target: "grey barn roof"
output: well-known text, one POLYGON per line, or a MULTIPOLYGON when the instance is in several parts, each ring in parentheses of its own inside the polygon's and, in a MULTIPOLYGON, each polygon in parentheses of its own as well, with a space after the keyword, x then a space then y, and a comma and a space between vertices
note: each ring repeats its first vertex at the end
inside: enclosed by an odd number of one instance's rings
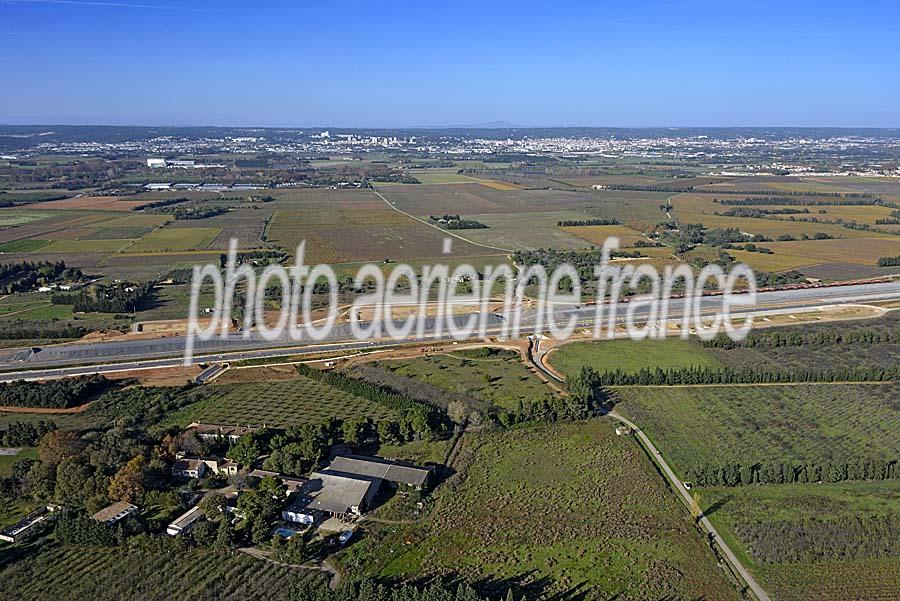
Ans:
POLYGON ((413 486, 424 486, 431 472, 427 469, 379 458, 348 455, 350 456, 336 456, 327 470, 386 480, 392 482, 405 484, 413 486))
POLYGON ((303 508, 338 514, 346 514, 352 512, 351 508, 362 508, 377 492, 379 484, 377 480, 346 474, 334 474, 327 471, 311 474, 310 479, 297 494, 301 497, 292 509, 303 508))

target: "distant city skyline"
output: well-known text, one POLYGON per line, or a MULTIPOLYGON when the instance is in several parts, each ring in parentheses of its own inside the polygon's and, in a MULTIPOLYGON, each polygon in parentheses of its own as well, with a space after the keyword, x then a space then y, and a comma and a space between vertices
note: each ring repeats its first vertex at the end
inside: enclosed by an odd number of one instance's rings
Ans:
POLYGON ((592 2, 487 3, 465 0, 441 7, 409 2, 269 2, 262 6, 202 0, 184 7, 172 0, 0 0, 0 62, 6 83, 0 103, 0 124, 50 124, 387 128, 503 125, 511 127, 900 127, 900 79, 894 75, 900 51, 900 6, 895 2, 869 2, 854 8, 834 1, 777 3, 659 2, 602 5, 592 2))

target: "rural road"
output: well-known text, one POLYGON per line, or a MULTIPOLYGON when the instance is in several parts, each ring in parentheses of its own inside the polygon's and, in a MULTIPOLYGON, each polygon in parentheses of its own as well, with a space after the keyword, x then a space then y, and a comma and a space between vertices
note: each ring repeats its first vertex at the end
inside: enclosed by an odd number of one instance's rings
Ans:
MULTIPOLYGON (((607 415, 628 426, 660 468, 667 479, 672 489, 676 492, 687 507, 691 506, 692 498, 660 452, 642 430, 633 422, 619 414, 613 409, 607 415)), ((711 535, 727 561, 759 601, 771 601, 770 597, 753 576, 740 561, 707 517, 703 514, 698 522, 704 531, 711 535)), ((561 378, 544 365, 544 355, 540 350, 540 346, 538 341, 537 358, 532 351, 533 346, 529 346, 529 357, 534 365, 550 378, 562 382, 561 378)))

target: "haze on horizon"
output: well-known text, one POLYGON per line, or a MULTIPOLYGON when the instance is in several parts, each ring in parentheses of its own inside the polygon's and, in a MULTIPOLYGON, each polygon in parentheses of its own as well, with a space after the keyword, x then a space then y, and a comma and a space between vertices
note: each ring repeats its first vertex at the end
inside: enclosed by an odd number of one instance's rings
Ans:
POLYGON ((0 60, 6 84, 0 104, 0 124, 49 124, 391 127, 509 124, 516 126, 724 126, 897 127, 900 80, 894 75, 900 50, 900 6, 895 2, 871 2, 863 8, 836 2, 753 3, 692 2, 689 7, 661 1, 623 6, 588 2, 480 3, 467 0, 440 7, 407 2, 371 3, 353 1, 307 3, 271 2, 263 6, 203 0, 186 5, 170 0, 0 0, 0 60))

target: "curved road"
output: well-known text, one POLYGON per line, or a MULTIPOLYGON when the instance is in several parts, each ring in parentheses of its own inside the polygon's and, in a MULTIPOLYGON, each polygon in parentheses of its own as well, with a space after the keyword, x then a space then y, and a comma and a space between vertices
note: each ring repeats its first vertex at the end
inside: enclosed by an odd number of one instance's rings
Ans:
MULTIPOLYGON (((691 506, 692 498, 660 452, 646 435, 636 424, 612 410, 607 415, 628 426, 635 434, 664 473, 672 488, 676 492, 687 507, 691 506)), ((771 601, 771 598, 740 561, 710 521, 705 515, 701 515, 699 523, 704 530, 712 536, 722 553, 733 569, 743 580, 759 601, 771 601)), ((563 380, 544 365, 544 355, 540 350, 538 342, 537 358, 530 347, 528 355, 535 367, 554 380, 562 382, 563 380)))

